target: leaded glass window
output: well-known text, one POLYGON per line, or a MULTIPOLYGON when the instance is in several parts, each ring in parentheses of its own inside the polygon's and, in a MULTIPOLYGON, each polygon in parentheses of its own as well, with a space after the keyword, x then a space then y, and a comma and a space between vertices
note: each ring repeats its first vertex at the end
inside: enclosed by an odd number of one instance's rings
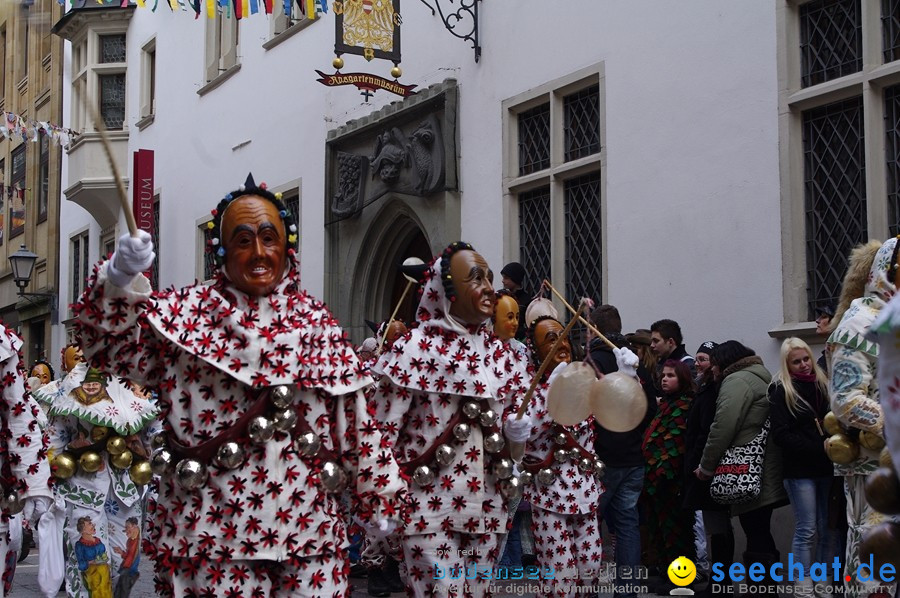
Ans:
POLYGON ((118 63, 126 61, 126 46, 125 42, 126 38, 125 34, 118 34, 114 35, 103 35, 99 37, 100 54, 99 63, 118 63))
POLYGON ((842 279, 848 263, 848 255, 853 247, 867 239, 867 229, 863 113, 862 97, 857 97, 805 111, 803 117, 804 179, 806 234, 808 318, 812 319, 815 309, 820 306, 835 301, 839 295, 842 279))
POLYGON ((550 104, 546 103, 521 113, 518 117, 518 159, 520 176, 544 170, 550 166, 550 104))
POLYGON ((801 74, 802 86, 807 87, 860 71, 862 67, 862 37, 860 0, 817 0, 801 5, 800 10, 800 26, 801 74))
POLYGON ((900 0, 882 0, 881 6, 883 59, 885 63, 897 60, 900 56, 900 0))
POLYGON ((589 174, 566 181, 564 190, 566 245, 565 255, 566 271, 566 297, 574 307, 582 297, 592 298, 596 304, 602 303, 602 235, 601 206, 601 179, 600 172, 594 172, 589 174))
POLYGON ((202 232, 204 241, 203 264, 203 280, 211 280, 214 276, 217 270, 214 253, 216 249, 211 243, 213 236, 213 231, 204 223, 200 228, 202 232))
POLYGON ((526 291, 530 293, 535 292, 542 281, 551 277, 551 219, 550 212, 551 200, 550 187, 546 186, 518 194, 519 214, 519 258, 526 272, 526 291))
POLYGON ((600 152, 599 87, 591 86, 564 98, 563 107, 564 117, 565 161, 569 161, 600 152))
POLYGON ((81 246, 81 237, 75 237, 72 241, 72 253, 73 257, 72 264, 72 285, 71 283, 72 292, 71 303, 77 303, 79 299, 81 291, 81 268, 80 264, 81 246))
POLYGON ((99 75, 100 93, 100 111, 106 128, 112 130, 122 129, 125 116, 125 73, 105 75, 99 75))
MULTIPOLYGON (((299 195, 296 194, 286 198, 285 204, 292 217, 292 221, 297 227, 298 233, 297 240, 294 244, 295 248, 299 248, 299 195)), ((286 231, 289 236, 291 231, 286 231)))
POLYGON ((885 131, 885 145, 886 177, 889 231, 891 236, 897 235, 900 231, 900 84, 884 89, 885 131))

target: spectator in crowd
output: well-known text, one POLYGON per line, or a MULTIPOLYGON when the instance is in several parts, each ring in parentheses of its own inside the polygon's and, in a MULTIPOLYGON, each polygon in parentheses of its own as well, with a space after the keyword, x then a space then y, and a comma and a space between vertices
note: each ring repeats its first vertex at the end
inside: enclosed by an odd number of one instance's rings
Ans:
POLYGON ((653 323, 651 327, 651 348, 658 358, 657 372, 661 374, 662 365, 668 358, 684 362, 688 365, 692 378, 696 375, 694 358, 686 352, 683 342, 682 332, 678 323, 670 319, 662 319, 653 323))
MULTIPOLYGON (((642 452, 642 440, 644 431, 656 412, 655 392, 651 383, 644 386, 647 403, 647 413, 640 426, 629 432, 610 432, 596 422, 595 451, 598 458, 604 462, 607 468, 603 481, 604 491, 600 498, 600 514, 614 538, 612 548, 619 577, 640 566, 641 548, 638 505, 644 482, 644 460, 642 452)), ((618 310, 613 305, 600 305, 591 314, 591 323, 605 336, 618 346, 625 346, 625 339, 621 334, 622 325, 618 310)), ((617 361, 612 349, 599 339, 593 339, 589 346, 589 359, 603 375, 618 371, 617 361)), ((650 376, 642 362, 637 369, 639 380, 650 376)), ((633 598, 637 594, 616 592, 615 597, 633 598)), ((649 350, 649 338, 645 347, 649 350)))
MULTIPOLYGON (((715 368, 711 367, 708 357, 718 344, 707 340, 698 348, 696 363, 698 371, 698 389, 688 414, 685 442, 685 480, 684 507, 701 513, 704 536, 709 535, 708 550, 708 560, 712 562, 732 563, 734 553, 734 535, 728 507, 715 502, 710 496, 710 480, 700 480, 694 475, 694 471, 699 465, 715 415, 719 385, 716 379, 715 368)), ((707 586, 705 590, 696 592, 697 596, 712 596, 711 587, 707 586)))
MULTIPOLYGON (((768 394, 771 405, 771 423, 773 440, 781 447, 784 484, 791 502, 796 523, 791 548, 795 560, 802 562, 807 576, 813 562, 829 563, 837 556, 827 523, 829 494, 834 476, 833 465, 826 455, 824 442, 827 437, 822 422, 830 409, 827 391, 827 378, 814 361, 811 349, 803 340, 792 337, 785 339, 781 346, 779 368, 769 387, 768 394), (819 535, 814 550, 813 537, 819 535)), ((806 576, 802 581, 796 581, 795 596, 813 596, 813 582, 806 576)))
POLYGON ((531 300, 528 294, 523 287, 526 275, 526 271, 520 262, 509 262, 501 270, 502 284, 504 289, 510 291, 516 300, 520 309, 519 326, 517 330, 516 337, 519 341, 525 341, 525 310, 531 300))
POLYGON ((651 337, 649 329, 639 329, 632 333, 626 334, 626 339, 627 347, 633 351, 639 358, 640 364, 637 370, 639 379, 646 393, 650 394, 654 394, 656 385, 655 375, 657 370, 657 358, 651 347, 651 337))
POLYGON ((648 550, 648 565, 665 571, 671 562, 681 555, 693 560, 695 556, 694 536, 692 530, 694 519, 693 511, 684 509, 682 503, 685 438, 688 411, 694 395, 693 379, 687 364, 679 360, 669 359, 663 365, 660 383, 663 395, 660 401, 658 410, 645 431, 642 448, 645 461, 645 473, 644 504, 646 511, 648 550))
MULTIPOLYGON (((815 311, 816 334, 826 340, 831 330, 831 323, 835 313, 834 307, 831 303, 827 303, 818 307, 815 311)), ((828 366, 826 358, 826 351, 824 348, 817 362, 818 367, 828 376, 828 366)))
MULTIPOLYGON (((753 350, 733 339, 716 346, 711 355, 712 367, 717 368, 721 381, 714 418, 696 475, 701 480, 710 479, 723 456, 730 447, 746 445, 761 432, 770 412, 767 390, 771 380, 771 375, 753 350)), ((771 530, 771 518, 774 508, 787 504, 787 497, 783 488, 780 447, 774 442, 767 442, 764 458, 760 495, 751 502, 731 506, 731 514, 738 517, 747 539, 746 550, 743 555, 745 563, 762 563, 767 570, 780 559, 771 530)), ((754 594, 778 596, 764 578, 761 584, 766 584, 767 588, 756 588, 754 594)))

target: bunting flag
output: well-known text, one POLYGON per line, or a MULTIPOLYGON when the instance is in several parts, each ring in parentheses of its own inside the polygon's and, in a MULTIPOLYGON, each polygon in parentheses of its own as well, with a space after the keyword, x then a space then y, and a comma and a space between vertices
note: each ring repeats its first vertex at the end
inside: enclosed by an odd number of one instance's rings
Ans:
MULTIPOLYGON (((199 18, 204 11, 204 4, 206 15, 210 18, 220 17, 241 19, 264 12, 268 16, 276 10, 276 3, 272 0, 204 0, 162 0, 174 12, 193 12, 195 19, 199 18)), ((290 17, 292 13, 292 4, 296 1, 300 11, 308 20, 313 20, 328 12, 328 0, 282 0, 282 12, 290 17)), ((139 8, 149 8, 153 13, 157 10, 160 0, 101 0, 95 0, 100 5, 119 5, 123 8, 135 5, 139 8)), ((61 6, 73 9, 82 7, 83 0, 57 0, 61 6)))
POLYGON ((0 139, 7 138, 38 142, 40 130, 51 139, 63 146, 67 145, 78 133, 69 129, 47 122, 26 119, 14 113, 4 111, 2 123, 0 123, 0 139))

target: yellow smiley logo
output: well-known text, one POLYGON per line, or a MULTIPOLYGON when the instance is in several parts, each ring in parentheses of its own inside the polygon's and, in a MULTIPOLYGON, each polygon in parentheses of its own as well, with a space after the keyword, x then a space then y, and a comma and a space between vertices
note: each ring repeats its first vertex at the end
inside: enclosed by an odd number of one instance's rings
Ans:
POLYGON ((671 582, 677 586, 686 586, 692 583, 696 576, 696 566, 691 560, 681 555, 671 563, 668 568, 668 576, 671 582))

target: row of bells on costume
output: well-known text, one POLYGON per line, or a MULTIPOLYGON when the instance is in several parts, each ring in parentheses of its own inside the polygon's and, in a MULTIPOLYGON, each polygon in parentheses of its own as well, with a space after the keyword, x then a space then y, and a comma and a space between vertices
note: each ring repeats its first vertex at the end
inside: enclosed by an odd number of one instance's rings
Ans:
MULTIPOLYGON (((154 450, 150 458, 150 467, 153 473, 162 476, 174 475, 178 484, 187 491, 195 491, 207 482, 209 473, 207 465, 193 458, 184 458, 175 463, 175 457, 167 446, 164 434, 159 433, 150 440, 154 450)), ((270 401, 274 408, 270 417, 258 416, 251 419, 247 426, 247 435, 253 444, 264 445, 272 439, 276 431, 290 433, 298 423, 298 417, 292 406, 294 399, 292 387, 282 385, 274 387, 270 393, 270 401)), ((242 465, 246 458, 245 450, 238 442, 230 441, 222 444, 218 449, 214 458, 215 464, 232 471, 242 465)), ((320 475, 321 487, 328 492, 340 492, 347 483, 347 475, 343 468, 332 460, 322 464, 320 475)), ((315 432, 307 432, 297 436, 294 440, 295 448, 301 456, 309 458, 315 457, 321 449, 321 440, 315 432)))
MULTIPOLYGON (((106 439, 106 451, 112 466, 121 470, 128 470, 129 475, 136 485, 146 485, 153 478, 149 460, 143 459, 135 459, 135 455, 128 449, 126 440, 118 435, 110 435, 110 429, 102 426, 94 426, 91 433, 92 440, 96 443, 106 439)), ((87 474, 97 473, 103 462, 102 454, 95 451, 86 451, 76 460, 71 453, 64 451, 53 458, 51 465, 54 477, 64 480, 73 477, 78 469, 87 474)))

